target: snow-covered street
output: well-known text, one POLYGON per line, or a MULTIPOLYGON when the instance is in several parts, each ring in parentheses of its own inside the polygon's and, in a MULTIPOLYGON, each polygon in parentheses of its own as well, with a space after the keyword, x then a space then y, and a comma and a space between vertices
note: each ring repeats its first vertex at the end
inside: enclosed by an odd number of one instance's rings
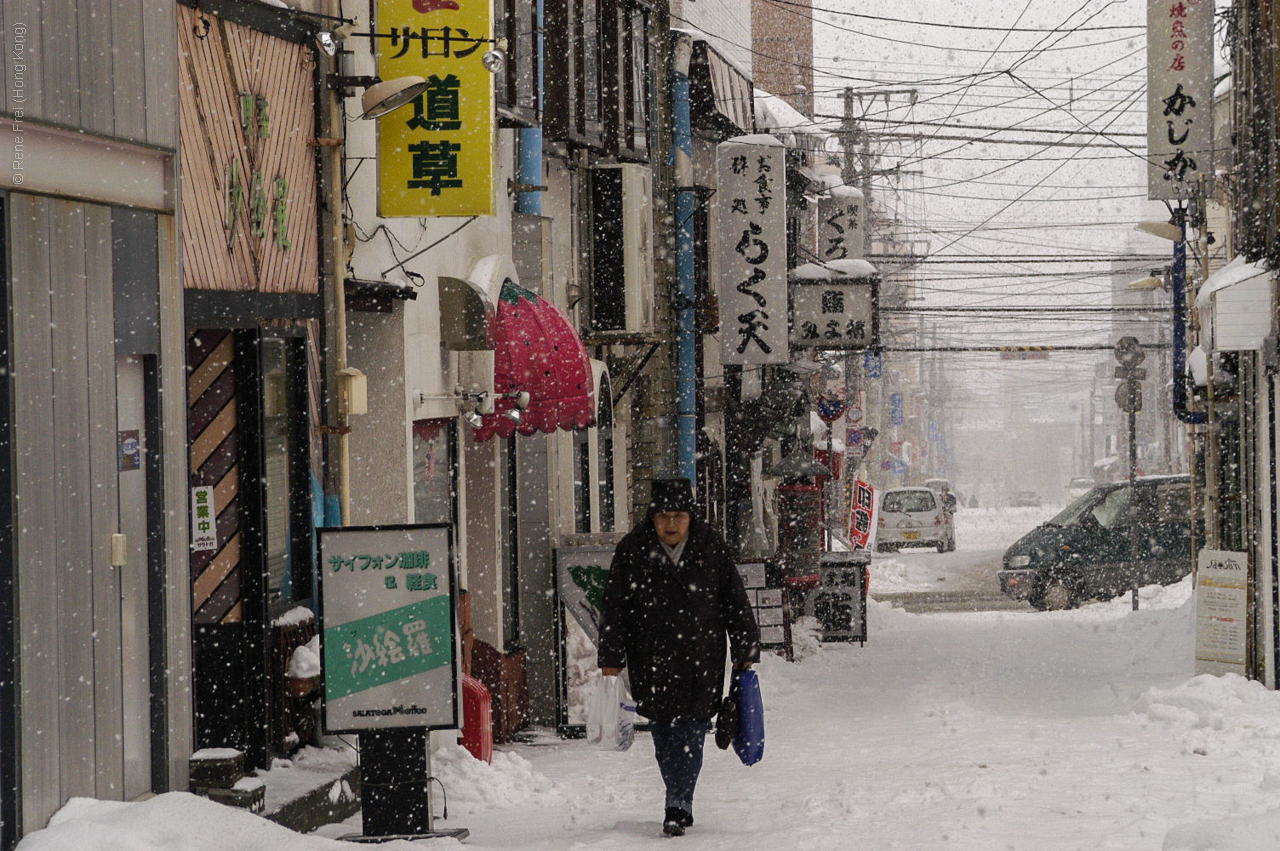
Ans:
MULTIPOLYGON (((1280 695, 1240 678, 1193 677, 1193 592, 1189 579, 1176 586, 1143 588, 1141 612, 1131 612, 1128 597, 1062 613, 985 612, 916 615, 873 601, 866 645, 820 644, 806 637, 794 664, 769 656, 759 666, 767 714, 766 757, 750 769, 710 743, 695 806, 696 824, 683 839, 661 837, 662 792, 650 740, 643 733, 626 753, 600 752, 582 742, 545 738, 532 745, 502 746, 491 767, 452 746, 438 754, 433 767, 448 791, 449 820, 438 825, 470 829, 466 847, 480 850, 644 849, 669 841, 708 851, 767 849, 1037 849, 1275 849, 1280 843, 1280 695)), ((325 839, 282 834, 273 826, 249 827, 254 817, 226 810, 227 831, 208 831, 208 802, 190 798, 191 818, 169 796, 146 804, 110 805, 111 832, 81 821, 95 816, 88 807, 22 843, 22 851, 277 849, 323 851, 341 847, 325 839)), ((961 539, 961 553, 987 552, 1018 536, 1025 517, 961 539)), ((871 587, 889 586, 905 561, 919 569, 923 554, 876 558, 871 587)), ((329 839, 359 831, 356 819, 320 830, 329 839)), ((456 847, 449 839, 429 847, 456 847)))

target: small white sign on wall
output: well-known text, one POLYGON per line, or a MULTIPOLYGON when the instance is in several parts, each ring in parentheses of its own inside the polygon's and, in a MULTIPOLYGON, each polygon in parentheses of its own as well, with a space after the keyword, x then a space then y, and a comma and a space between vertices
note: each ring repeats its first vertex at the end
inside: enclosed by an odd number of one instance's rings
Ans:
POLYGON ((209 551, 218 549, 217 536, 217 515, 215 505, 213 486, 198 486, 192 488, 191 507, 191 548, 193 552, 209 551))

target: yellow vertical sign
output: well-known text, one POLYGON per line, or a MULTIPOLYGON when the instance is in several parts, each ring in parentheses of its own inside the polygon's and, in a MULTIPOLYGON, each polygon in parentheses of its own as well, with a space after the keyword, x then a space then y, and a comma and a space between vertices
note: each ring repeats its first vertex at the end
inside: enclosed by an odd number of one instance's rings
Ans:
POLYGON ((491 0, 379 0, 376 45, 378 75, 384 80, 410 75, 426 78, 430 87, 412 103, 381 117, 378 121, 379 215, 386 217, 493 215, 493 77, 480 60, 492 45, 491 0))

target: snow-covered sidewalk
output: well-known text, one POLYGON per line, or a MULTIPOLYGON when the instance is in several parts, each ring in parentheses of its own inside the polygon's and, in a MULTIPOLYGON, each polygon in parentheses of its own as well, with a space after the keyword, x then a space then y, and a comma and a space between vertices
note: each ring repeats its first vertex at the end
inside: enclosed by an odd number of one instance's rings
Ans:
MULTIPOLYGON (((872 603, 867 646, 802 644, 803 658, 793 665, 772 657, 760 664, 768 727, 765 760, 749 769, 710 744, 695 806, 696 824, 683 839, 661 838, 662 788, 646 735, 626 754, 598 752, 579 740, 504 748, 489 767, 454 747, 439 754, 434 767, 447 788, 450 820, 440 825, 470 828, 469 849, 632 851, 669 841, 708 851, 875 849, 1036 849, 1274 849, 1280 846, 1280 695, 1240 678, 1192 677, 1193 611, 1189 579, 1176 587, 1143 589, 1142 612, 1132 613, 1127 598, 1070 612, 916 615, 872 603)), ((54 827, 26 839, 20 851, 100 851, 117 848, 195 851, 220 848, 325 851, 341 846, 316 836, 283 839, 265 824, 257 840, 245 816, 228 814, 219 837, 204 830, 209 804, 182 796, 166 796, 145 804, 69 807, 54 827), (128 835, 130 819, 137 834, 134 845, 110 840, 128 835), (110 818, 112 832, 96 828, 110 818)), ((355 821, 321 830, 329 838, 359 830, 355 821)), ((453 840, 438 840, 429 847, 455 847, 453 840)))

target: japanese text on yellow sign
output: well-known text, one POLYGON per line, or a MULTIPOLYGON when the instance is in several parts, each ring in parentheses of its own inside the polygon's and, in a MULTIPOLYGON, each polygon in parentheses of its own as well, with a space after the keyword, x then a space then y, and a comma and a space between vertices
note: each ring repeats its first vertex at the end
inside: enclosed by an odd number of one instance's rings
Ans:
POLYGON ((490 0, 379 0, 376 44, 378 75, 384 80, 411 75, 425 78, 431 86, 412 103, 379 118, 379 215, 389 217, 492 215, 493 78, 480 59, 492 46, 490 0))

